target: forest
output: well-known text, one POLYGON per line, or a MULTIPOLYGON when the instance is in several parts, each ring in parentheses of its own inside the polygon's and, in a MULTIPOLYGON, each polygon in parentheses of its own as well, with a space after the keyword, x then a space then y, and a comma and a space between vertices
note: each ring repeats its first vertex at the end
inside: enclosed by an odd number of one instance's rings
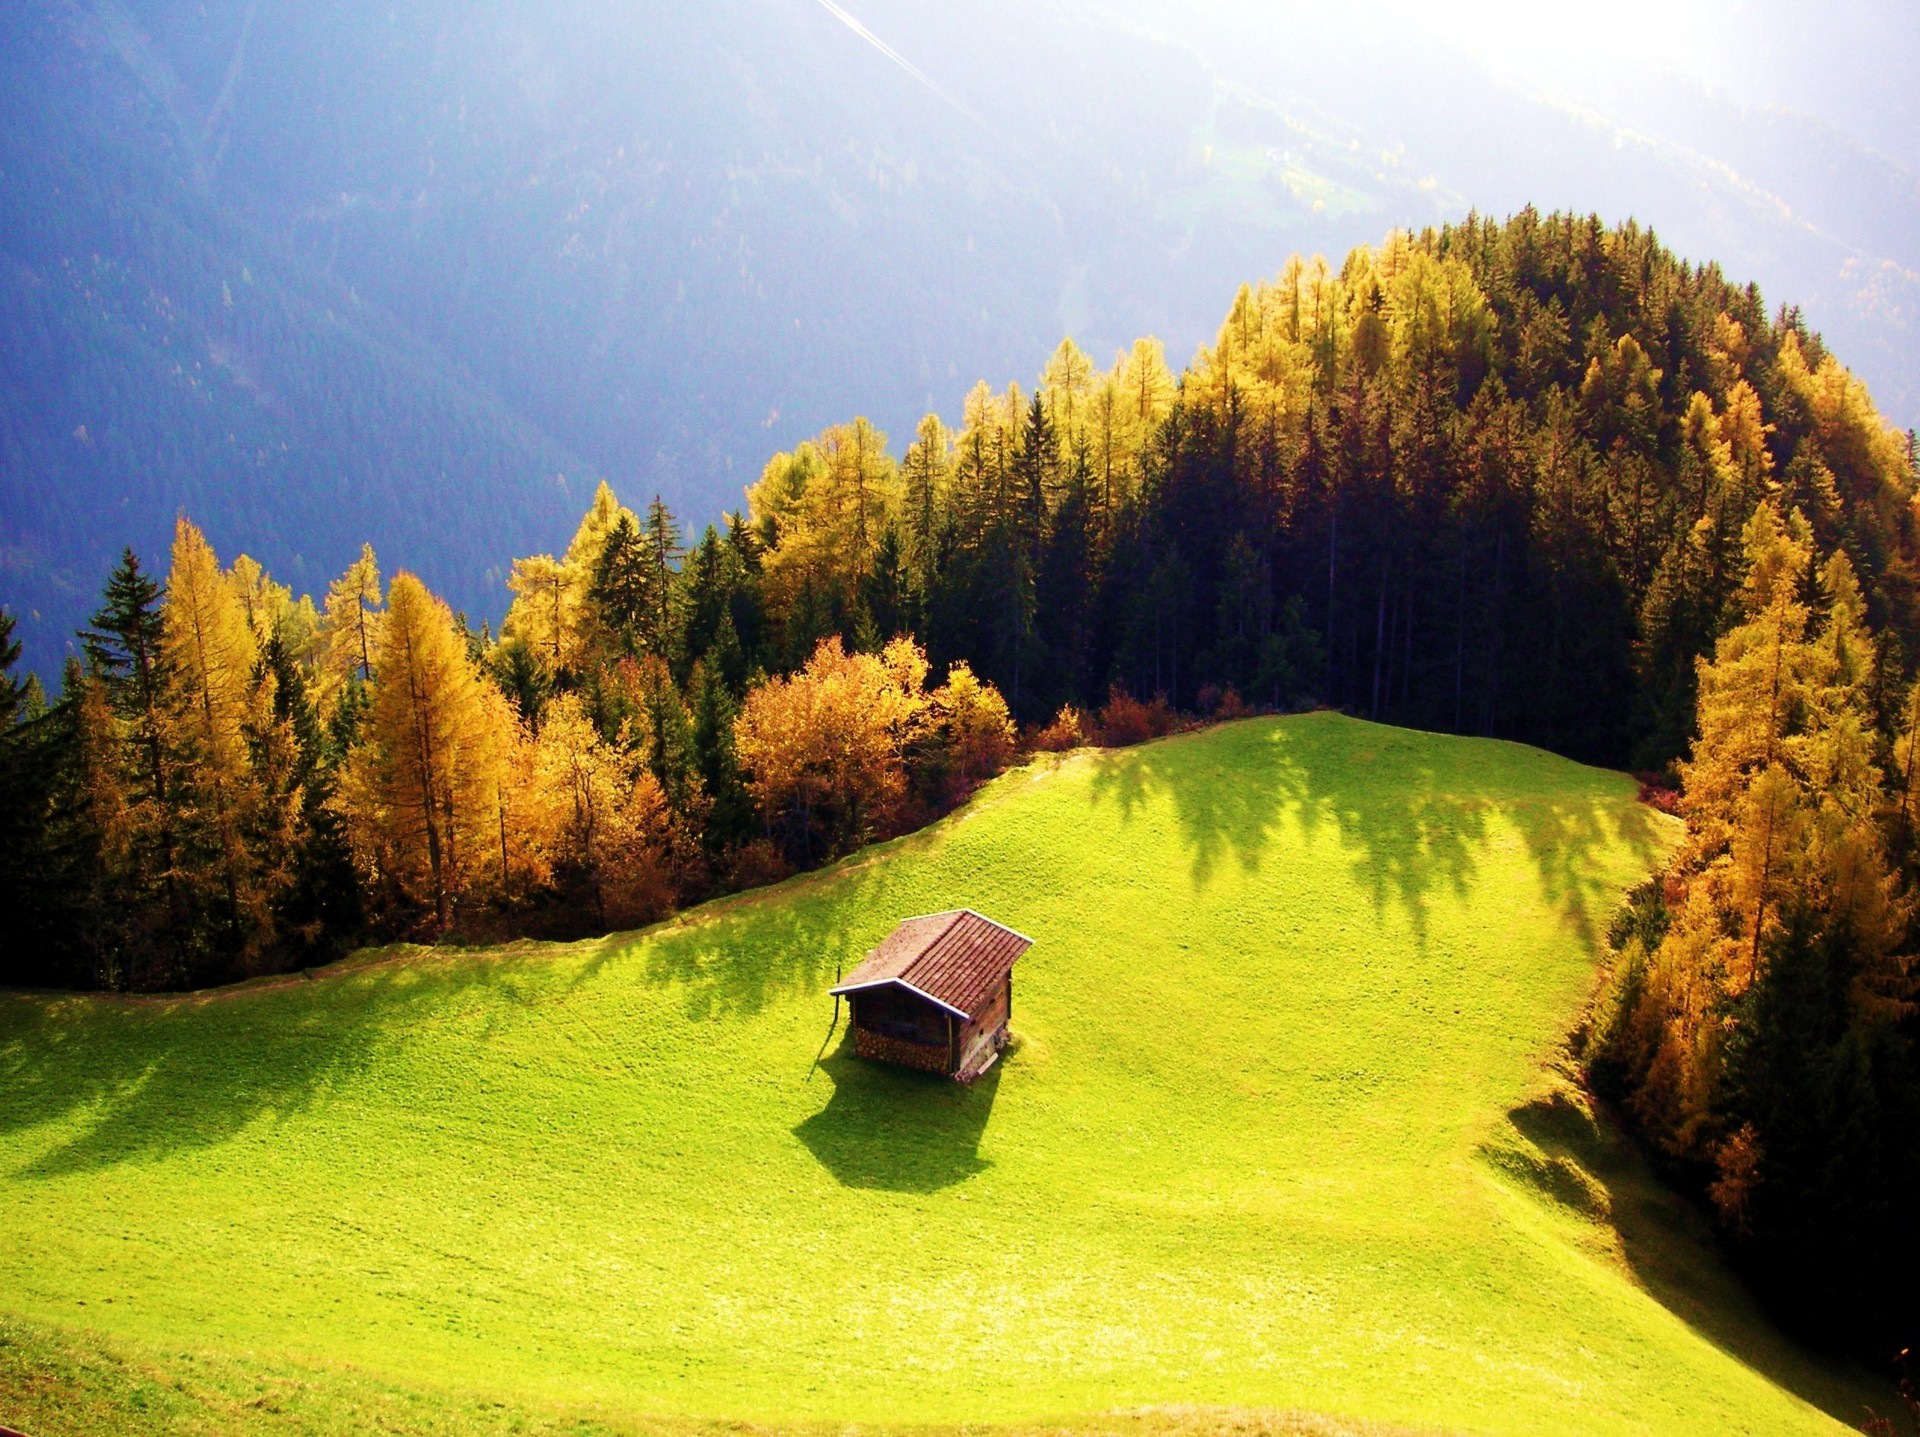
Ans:
POLYGON ((1920 737, 1915 450, 1795 312, 1671 254, 1644 228, 1530 211, 1394 237, 1332 265, 1300 259, 1236 295, 1216 338, 1176 374, 1152 339, 1101 366, 1063 341, 1031 390, 974 386, 954 427, 929 414, 903 448, 857 417, 769 460, 739 511, 691 536, 660 500, 633 511, 603 485, 565 552, 514 559, 500 632, 471 624, 407 572, 383 575, 371 544, 321 597, 297 596, 243 554, 223 563, 186 516, 163 567, 125 552, 55 696, 18 674, 11 619, 0 619, 0 812, 4 902, 15 923, 0 983, 133 990, 186 988, 320 963, 371 939, 476 940, 607 931, 812 866, 937 815, 1025 749, 1131 742, 1185 723, 1322 704, 1388 723, 1518 740, 1641 774, 1647 795, 1687 819, 1687 844, 1614 926, 1610 973, 1579 1044, 1589 1080, 1702 1204, 1778 1309, 1824 1335, 1880 1346, 1915 1332, 1920 1113, 1914 962, 1920 857, 1911 792, 1920 737))

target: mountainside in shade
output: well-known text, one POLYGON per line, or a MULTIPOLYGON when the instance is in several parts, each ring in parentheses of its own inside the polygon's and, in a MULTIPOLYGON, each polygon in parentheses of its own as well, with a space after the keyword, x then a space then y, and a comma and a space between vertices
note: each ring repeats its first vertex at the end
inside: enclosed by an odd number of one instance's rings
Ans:
MULTIPOLYGON (((436 1390, 434 1431, 502 1431, 508 1420, 476 1399, 621 1432, 720 1417, 820 1428, 1035 1423, 1111 1430, 1100 1412, 1191 1403, 1323 1411, 1426 1431, 1829 1434, 1888 1396, 1795 1348, 1769 1327, 1711 1254, 1698 1226, 1595 1119, 1553 1058, 1591 989, 1598 938, 1623 892, 1666 856, 1678 825, 1635 801, 1632 781, 1512 744, 1424 735, 1317 713, 1240 723, 1133 749, 1043 759, 987 788, 963 815, 838 867, 643 931, 566 947, 377 952, 307 977, 157 1001, 0 994, 0 1194, 14 1239, 0 1248, 0 1314, 83 1350, 202 1354, 203 1369, 258 1373, 313 1430, 342 1425, 373 1389, 436 1390), (903 916, 969 905, 1035 939, 1014 975, 1011 1051, 971 1088, 854 1058, 825 990, 903 916)), ((0 1405, 0 1422, 57 1431, 40 1382, 0 1405)), ((1139 1427, 1185 1430, 1177 1406, 1139 1427)), ((128 1402, 111 1426, 153 1422, 128 1402)))
MULTIPOLYGON (((288 582, 317 587, 371 537, 477 617, 499 618, 506 594, 487 578, 513 554, 557 548, 595 475, 700 520, 735 504, 765 458, 858 406, 896 435, 980 375, 1013 377, 1068 332, 1102 360, 1140 333, 1159 333, 1176 363, 1212 332, 1220 293, 1294 251, 1339 253, 1388 229, 1532 204, 1640 218, 1683 252, 1800 303, 1903 424, 1916 412, 1910 333, 1920 202, 1909 157, 1847 113, 1798 113, 1757 87, 1750 103, 1644 67, 1599 90, 1514 79, 1394 9, 1336 18, 1001 0, 955 13, 875 0, 853 18, 813 0, 743 0, 670 10, 586 0, 467 9, 438 0, 315 8, 278 0, 23 0, 0 17, 0 494, 0 598, 20 613, 31 667, 51 669, 123 541, 153 555, 184 505, 225 552, 248 547, 288 582)), ((1856 35, 1898 28, 1878 13, 1854 17, 1856 35)))
POLYGON ((0 469, 6 496, 0 531, 0 585, 43 672, 57 665, 63 639, 98 602, 103 564, 128 542, 152 556, 179 509, 203 516, 235 546, 271 552, 299 589, 323 589, 365 531, 381 533, 403 562, 438 577, 457 604, 491 605, 490 566, 531 526, 563 522, 593 487, 586 467, 395 318, 221 208, 204 185, 204 157, 162 100, 174 87, 153 77, 159 61, 122 14, 47 17, 27 5, 0 19, 0 105, 0 253, 0 469))

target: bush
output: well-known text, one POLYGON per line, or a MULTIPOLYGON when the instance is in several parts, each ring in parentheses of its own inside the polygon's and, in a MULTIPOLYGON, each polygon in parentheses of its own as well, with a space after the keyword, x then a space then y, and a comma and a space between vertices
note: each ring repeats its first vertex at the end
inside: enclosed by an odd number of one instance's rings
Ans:
POLYGON ((735 891, 772 884, 790 876, 795 871, 778 845, 767 839, 762 838, 752 840, 728 851, 723 865, 727 888, 735 891))
POLYGON ((1099 715, 1099 742, 1108 747, 1128 746, 1170 733, 1176 725, 1178 719, 1162 694, 1156 694, 1151 703, 1141 703, 1116 684, 1110 689, 1108 702, 1099 715))
POLYGON ((1086 715, 1072 705, 1063 705, 1051 723, 1031 734, 1027 743, 1034 751, 1063 752, 1089 744, 1091 740, 1086 715))
POLYGON ((996 775, 1011 761, 1015 748, 1015 734, 1004 699, 995 687, 978 679, 964 662, 952 665, 947 682, 930 696, 932 716, 946 770, 965 787, 996 775))

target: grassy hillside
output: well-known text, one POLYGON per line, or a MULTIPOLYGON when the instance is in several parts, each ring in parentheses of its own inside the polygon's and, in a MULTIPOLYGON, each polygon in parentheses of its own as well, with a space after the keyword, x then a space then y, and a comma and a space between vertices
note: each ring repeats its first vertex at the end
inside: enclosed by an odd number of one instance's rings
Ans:
MULTIPOLYGON (((697 910, 655 930, 572 946, 376 953, 305 979, 162 1002, 0 995, 0 1422, 46 1432, 97 1429, 99 1410, 161 1430, 243 1430, 269 1400, 301 1431, 379 1421, 393 1430, 682 1430, 695 1418, 884 1426, 1067 1421, 1118 1409, 1169 1409, 1102 1430, 1214 1427, 1194 1404, 1323 1412, 1426 1430, 1822 1433, 1879 1396, 1778 1340, 1552 1066, 1592 982, 1597 929, 1675 835, 1622 778, 1511 745, 1430 736, 1316 715, 1246 722, 1125 752, 1082 754, 1008 775, 953 819, 825 873, 697 910), (971 1090, 846 1056, 824 988, 903 914, 976 906, 1037 940, 1015 976, 1015 1050, 971 1090)), ((1262 1416, 1246 1431, 1350 1430, 1262 1416)))

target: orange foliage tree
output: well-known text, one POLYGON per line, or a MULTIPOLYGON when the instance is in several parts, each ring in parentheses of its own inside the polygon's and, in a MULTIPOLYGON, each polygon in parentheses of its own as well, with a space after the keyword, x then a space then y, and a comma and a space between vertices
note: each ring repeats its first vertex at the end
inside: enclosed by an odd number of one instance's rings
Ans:
POLYGON ((822 641, 805 667, 789 678, 773 678, 749 693, 734 726, 735 745, 759 813, 797 862, 807 863, 853 847, 892 820, 906 792, 906 748, 925 732, 929 699, 922 689, 928 666, 924 652, 910 639, 895 639, 880 654, 848 653, 837 636, 822 641))

